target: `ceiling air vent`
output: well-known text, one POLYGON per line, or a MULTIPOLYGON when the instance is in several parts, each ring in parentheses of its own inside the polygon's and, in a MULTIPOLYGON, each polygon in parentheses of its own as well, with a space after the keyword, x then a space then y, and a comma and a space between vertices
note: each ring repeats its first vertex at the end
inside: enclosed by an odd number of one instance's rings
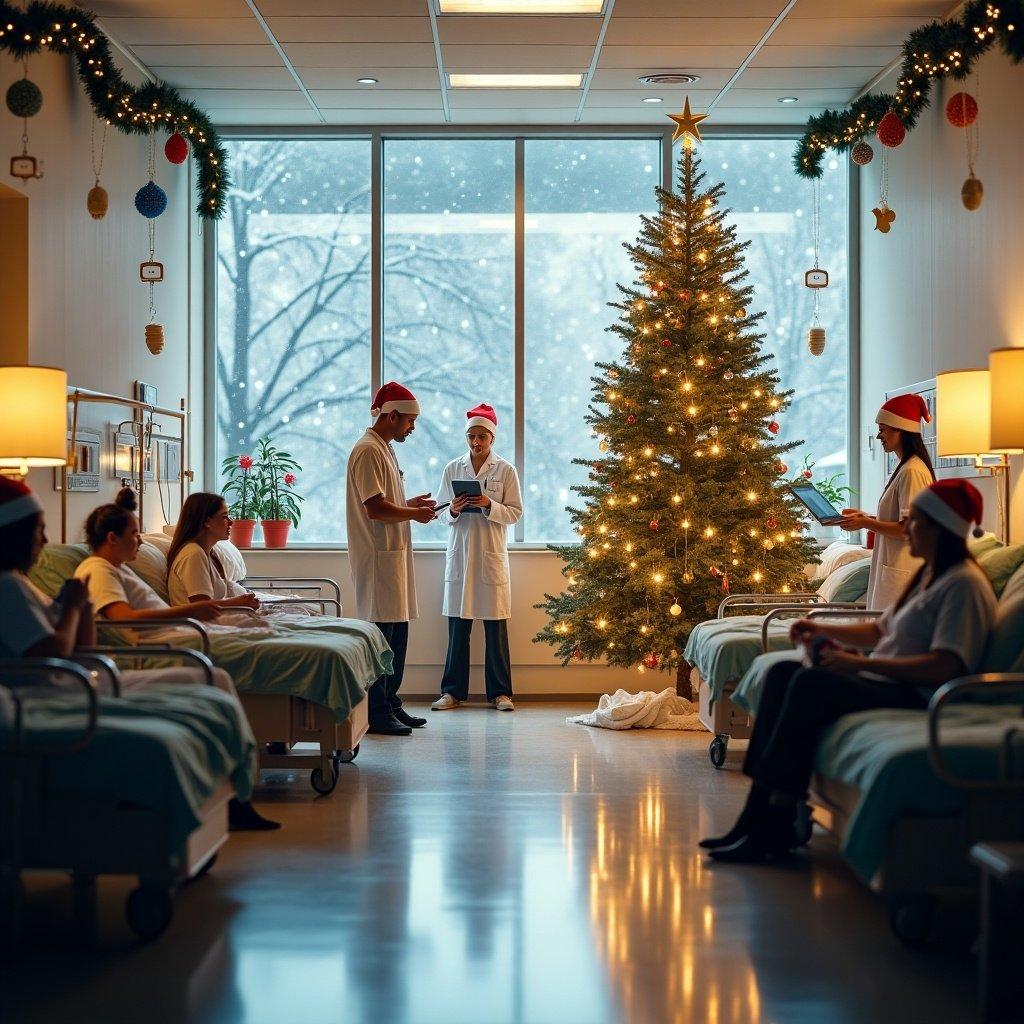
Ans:
POLYGON ((638 81, 647 85, 676 85, 697 83, 700 79, 700 75, 678 72, 663 72, 640 76, 638 81))

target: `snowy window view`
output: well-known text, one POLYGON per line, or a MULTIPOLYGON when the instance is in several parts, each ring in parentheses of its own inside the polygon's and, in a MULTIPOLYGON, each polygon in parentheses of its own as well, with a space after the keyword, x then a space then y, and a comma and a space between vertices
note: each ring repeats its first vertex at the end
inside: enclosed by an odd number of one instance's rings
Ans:
MULTIPOLYGON (((306 498, 296 542, 337 544, 346 541, 343 510, 347 451, 369 423, 371 389, 370 140, 230 140, 228 144, 234 186, 225 218, 217 227, 216 464, 227 455, 249 453, 264 435, 292 453, 303 468, 297 488, 306 498)), ((436 490, 445 463, 463 451, 465 411, 482 400, 496 406, 500 427, 495 450, 512 462, 515 455, 515 144, 513 139, 385 139, 382 160, 382 380, 397 379, 414 389, 423 409, 416 431, 399 450, 408 495, 436 490)), ((653 212, 661 173, 658 138, 545 139, 524 141, 524 380, 523 539, 535 543, 572 539, 565 507, 583 474, 571 459, 593 456, 597 446, 584 422, 594 362, 619 356, 617 339, 606 331, 616 314, 606 305, 633 273, 622 243, 636 239, 640 212, 653 212)), ((709 181, 724 180, 739 235, 752 241, 747 257, 758 308, 767 310, 765 346, 777 357, 783 386, 796 389, 792 410, 781 420, 784 439, 806 439, 803 448, 828 475, 846 469, 847 338, 846 169, 833 161, 821 182, 820 262, 832 278, 819 303, 828 338, 823 356, 811 357, 805 339, 813 317, 813 294, 804 285, 804 271, 813 265, 811 186, 791 173, 790 140, 706 140, 701 153, 709 181)), ((420 542, 446 540, 442 526, 419 529, 420 542)))

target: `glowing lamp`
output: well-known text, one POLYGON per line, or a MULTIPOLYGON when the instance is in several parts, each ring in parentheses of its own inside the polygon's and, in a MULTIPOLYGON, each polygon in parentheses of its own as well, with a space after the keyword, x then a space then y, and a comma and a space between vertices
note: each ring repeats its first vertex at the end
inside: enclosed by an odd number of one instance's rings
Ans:
POLYGON ((1024 406, 1021 402, 1021 395, 1024 388, 1024 347, 996 349, 990 352, 989 363, 991 378, 991 441, 996 451, 1019 451, 1024 448, 1024 406))
POLYGON ((65 371, 49 367, 27 366, 0 366, 0 408, 4 409, 0 422, 0 470, 23 477, 33 467, 57 467, 65 465, 67 460, 67 375, 65 371))

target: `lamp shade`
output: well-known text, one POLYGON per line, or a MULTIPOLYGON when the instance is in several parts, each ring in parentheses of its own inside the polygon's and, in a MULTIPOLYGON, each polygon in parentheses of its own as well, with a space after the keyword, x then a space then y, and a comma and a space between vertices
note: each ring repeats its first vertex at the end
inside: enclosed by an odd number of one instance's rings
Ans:
POLYGON ((998 450, 1024 450, 1024 347, 993 349, 989 355, 989 365, 991 376, 991 423, 992 441, 998 450))
POLYGON ((936 422, 937 456, 942 457, 973 457, 993 453, 990 435, 990 372, 980 368, 949 371, 936 375, 936 422))
POLYGON ((0 366, 0 467, 17 469, 24 473, 31 467, 63 466, 67 458, 67 375, 65 371, 48 367, 22 366, 0 366))

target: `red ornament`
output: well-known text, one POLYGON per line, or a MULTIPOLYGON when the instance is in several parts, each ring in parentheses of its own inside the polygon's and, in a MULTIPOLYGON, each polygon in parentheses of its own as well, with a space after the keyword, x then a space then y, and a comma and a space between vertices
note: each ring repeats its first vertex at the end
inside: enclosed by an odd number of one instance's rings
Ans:
POLYGON ((609 484, 610 488, 614 490, 614 488, 615 490, 617 485, 615 481, 610 481, 609 484))
POLYGON ((777 471, 780 475, 787 473, 789 469, 788 465, 784 462, 780 460, 776 465, 777 471))
POLYGON ((653 531, 657 531, 659 528, 659 521, 655 519, 650 521, 649 528, 653 531))
POLYGON ((660 662, 659 656, 656 653, 652 652, 643 657, 643 664, 650 669, 656 669, 660 662))
POLYGON ((185 138, 179 133, 175 132, 167 139, 164 149, 165 155, 169 162, 176 164, 182 164, 188 156, 189 150, 188 144, 185 138))
POLYGON ((773 435, 777 435, 780 430, 780 426, 778 422, 773 420, 768 425, 768 429, 773 435))
POLYGON ((631 425, 636 424, 636 416, 632 413, 627 416, 627 423, 631 425))
POLYGON ((957 92, 948 100, 945 110, 946 117, 950 124, 959 128, 964 128, 972 124, 977 118, 979 111, 977 101, 967 92, 957 92))
POLYGON ((769 517, 766 521, 766 526, 769 530, 773 530, 777 529, 778 525, 777 519, 773 517, 769 517))
POLYGON ((679 299, 683 301, 688 301, 690 297, 690 292, 686 290, 682 290, 677 293, 679 299))
POLYGON ((573 652, 572 656, 575 660, 580 661, 583 659, 583 654, 580 648, 576 648, 573 652))
POLYGON ((724 575, 722 579, 722 591, 729 594, 730 588, 729 578, 728 575, 724 575))
POLYGON ((810 469, 803 470, 801 475, 806 479, 811 479, 813 474, 810 469))
POLYGON ((668 349, 673 344, 669 338, 663 338, 661 342, 663 348, 668 349))
POLYGON ((723 575, 721 571, 717 566, 713 565, 709 568, 709 572, 711 576, 717 578, 723 575))
POLYGON ((876 131, 877 138, 881 144, 889 148, 895 148, 902 144, 905 138, 906 132, 905 126, 898 116, 890 110, 881 120, 876 131))

